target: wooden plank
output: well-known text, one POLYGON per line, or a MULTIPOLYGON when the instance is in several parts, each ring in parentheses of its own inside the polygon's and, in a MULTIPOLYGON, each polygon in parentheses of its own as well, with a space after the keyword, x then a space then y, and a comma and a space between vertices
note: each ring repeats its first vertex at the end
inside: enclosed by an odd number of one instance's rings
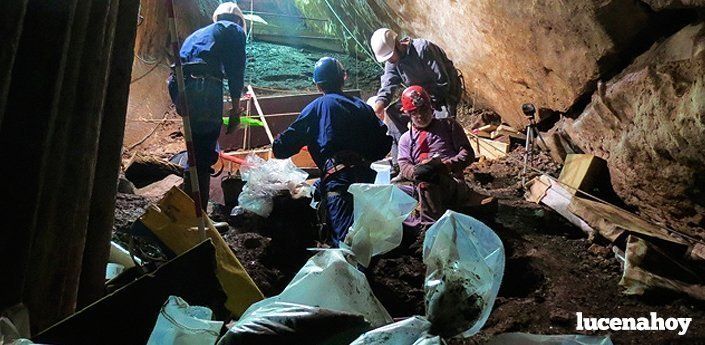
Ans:
POLYGON ((491 133, 489 132, 482 131, 478 129, 474 129, 476 130, 472 130, 472 134, 473 134, 480 137, 485 138, 489 138, 491 137, 491 133))
POLYGON ((516 133, 520 133, 518 130, 510 126, 506 125, 499 125, 496 130, 509 132, 516 133))
POLYGON ((483 156, 487 159, 493 160, 501 158, 506 156, 509 151, 509 144, 487 139, 479 137, 475 135, 469 134, 470 143, 477 158, 483 156))
POLYGON ((587 234, 590 238, 594 237, 595 230, 583 220, 569 211, 570 204, 574 196, 569 193, 564 187, 553 178, 547 175, 542 175, 535 178, 529 182, 526 189, 525 198, 527 201, 544 204, 551 208, 587 234))
POLYGON ((267 134, 267 135, 271 145, 272 144, 274 140, 271 130, 268 124, 258 100, 256 95, 251 85, 247 86, 250 96, 251 96, 257 111, 259 115, 260 119, 264 124, 264 128, 267 134))
POLYGON ((477 127, 477 131, 490 133, 496 130, 499 127, 496 125, 489 124, 487 125, 482 126, 478 128, 477 127))
POLYGON ((512 127, 504 125, 500 125, 493 131, 492 132, 490 137, 491 139, 495 139, 497 137, 504 135, 515 138, 519 139, 524 140, 526 139, 526 135, 520 132, 512 127))
POLYGON ((607 168, 606 161, 593 155, 587 154, 568 154, 559 176, 559 181, 569 186, 568 190, 575 196, 577 190, 588 191, 598 182, 598 178, 603 175, 607 168))
POLYGON ((702 278, 702 271, 696 266, 673 255, 670 251, 635 236, 629 236, 626 246, 624 272, 619 285, 627 289, 623 292, 628 295, 641 295, 650 290, 666 289, 685 294, 695 299, 705 300, 705 285, 702 278))
POLYGON ((657 225, 615 206, 577 197, 573 197, 568 210, 585 221, 592 228, 597 230, 601 236, 611 241, 616 241, 626 231, 664 240, 670 242, 686 245, 687 243, 679 238, 673 237, 669 231, 657 225))

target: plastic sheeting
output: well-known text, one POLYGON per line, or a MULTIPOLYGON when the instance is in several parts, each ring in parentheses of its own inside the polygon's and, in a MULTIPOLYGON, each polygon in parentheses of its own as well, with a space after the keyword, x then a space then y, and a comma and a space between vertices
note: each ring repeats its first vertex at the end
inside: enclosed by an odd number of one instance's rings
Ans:
POLYGON ((223 324, 221 321, 212 321, 212 312, 208 307, 194 306, 189 306, 187 302, 176 296, 170 296, 162 307, 154 328, 146 345, 161 345, 165 344, 176 345, 212 345, 216 342, 223 324))
POLYGON ((613 345, 613 344, 609 337, 601 336, 569 335, 537 335, 525 333, 506 333, 495 336, 489 340, 488 345, 513 345, 517 344, 528 345, 613 345))
POLYGON ((461 334, 466 337, 476 334, 482 327, 488 318, 500 287, 504 271, 505 261, 504 249, 501 240, 490 228, 472 217, 448 210, 426 233, 423 248, 423 260, 427 267, 427 272, 424 284, 427 317, 432 324, 432 334, 438 334, 445 337, 461 334))
POLYGON ((430 322, 424 318, 419 316, 415 316, 401 321, 378 328, 364 334, 349 345, 405 345, 409 344, 420 345, 439 345, 443 344, 439 336, 432 336, 427 333, 431 326, 430 322))
POLYGON ((238 322, 244 322, 258 310, 264 308, 268 308, 273 304, 279 302, 285 302, 361 315, 375 328, 392 322, 393 320, 384 307, 374 295, 365 276, 346 260, 345 255, 346 250, 332 249, 321 251, 310 259, 306 263, 282 292, 278 295, 256 303, 246 310, 238 322))
POLYGON ((238 198, 239 206, 249 211, 264 217, 268 217, 272 211, 273 203, 272 201, 274 196, 281 191, 289 190, 294 197, 311 196, 299 193, 302 190, 310 191, 310 188, 302 189, 299 187, 305 183, 308 174, 294 165, 290 159, 282 160, 275 159, 265 160, 258 156, 251 154, 246 157, 246 163, 240 167, 240 171, 242 180, 247 182, 238 198))
POLYGON ((402 223, 414 209, 417 204, 416 200, 397 187, 393 185, 352 184, 348 190, 354 196, 354 222, 350 229, 345 242, 355 255, 356 260, 364 267, 368 266, 372 256, 383 254, 393 250, 401 244, 403 235, 402 223))
MULTIPOLYGON (((236 344, 230 340, 247 339, 253 343, 276 343, 276 339, 282 341, 292 334, 281 325, 301 325, 305 319, 321 321, 321 312, 334 313, 341 317, 346 315, 349 317, 358 316, 365 321, 365 329, 361 328, 359 322, 347 322, 347 327, 340 328, 338 332, 353 339, 370 327, 378 327, 393 322, 392 318, 373 293, 365 276, 346 260, 346 255, 350 252, 340 249, 322 250, 310 259, 306 263, 282 292, 278 295, 253 304, 231 328, 218 344, 223 345, 236 344), (260 333, 262 337, 250 338, 254 333, 260 333), (317 314, 311 314, 311 308, 318 308, 317 314), (294 310, 297 308, 310 308, 307 310, 294 310), (263 325, 268 330, 262 330, 263 325)), ((330 344, 329 339, 319 344, 330 344)), ((320 343, 310 341, 306 343, 316 344, 320 343)))
POLYGON ((370 329, 370 324, 360 315, 296 304, 281 302, 275 302, 267 306, 260 308, 249 314, 247 318, 235 324, 217 344, 222 345, 255 344, 261 345, 276 344, 310 344, 347 345, 360 334, 370 329))
POLYGON ((351 344, 392 345, 412 344, 421 345, 441 344, 441 338, 448 338, 460 335, 469 337, 477 333, 487 321, 498 292, 504 272, 505 258, 504 248, 498 236, 488 227, 472 217, 448 210, 434 225, 427 230, 424 241, 423 260, 427 267, 427 271, 424 284, 426 309, 426 317, 418 316, 379 328, 364 334, 351 344))
POLYGON ((0 317, 0 344, 17 345, 33 344, 32 342, 22 337, 16 327, 10 319, 6 317, 0 317))

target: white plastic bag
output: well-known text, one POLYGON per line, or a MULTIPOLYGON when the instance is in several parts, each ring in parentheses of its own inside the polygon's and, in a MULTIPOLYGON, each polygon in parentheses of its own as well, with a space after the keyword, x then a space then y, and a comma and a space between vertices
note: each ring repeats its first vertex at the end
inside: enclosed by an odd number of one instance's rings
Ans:
POLYGON ((516 344, 531 345, 613 345, 612 341, 608 337, 602 336, 570 335, 537 335, 525 333, 506 333, 495 336, 489 340, 488 345, 512 345, 516 344))
POLYGON ((467 337, 474 335, 480 330, 488 318, 497 295, 504 271, 505 258, 503 246, 499 238, 490 228, 471 217, 448 210, 436 223, 427 230, 424 241, 423 261, 428 266, 424 284, 426 308, 426 317, 417 316, 367 332, 350 345, 400 345, 404 344, 427 345, 443 344, 442 339, 460 335, 467 337))
MULTIPOLYGON (((342 249, 323 250, 309 259, 280 294, 251 305, 242 315, 238 321, 228 332, 236 333, 224 335, 220 345, 230 344, 232 340, 245 339, 254 332, 264 335, 256 341, 263 344, 282 343, 293 335, 285 331, 280 325, 291 325, 295 328, 306 323, 306 319, 318 322, 323 321, 311 312, 313 308, 318 312, 337 313, 337 317, 362 316, 370 327, 379 327, 392 322, 392 318, 373 294, 366 277, 345 259, 345 255, 350 252, 342 249), (267 326, 269 330, 259 330, 261 324, 267 326)), ((367 329, 360 328, 360 322, 346 322, 346 327, 338 332, 353 339, 367 329)))
MULTIPOLYGON (((249 211, 264 217, 268 217, 272 210, 272 201, 274 196, 281 191, 288 190, 293 194, 300 197, 305 195, 299 195, 303 189, 297 188, 305 183, 308 174, 294 165, 290 159, 282 160, 275 159, 265 160, 258 156, 251 154, 246 157, 246 164, 241 165, 240 170, 242 180, 246 182, 241 193, 238 198, 239 206, 249 211)), ((308 190, 310 194, 310 188, 304 190, 308 190)))
POLYGON ((245 311, 239 320, 244 320, 261 308, 267 308, 275 302, 285 302, 327 309, 361 315, 375 328, 392 322, 393 320, 384 307, 374 295, 365 276, 346 260, 344 253, 347 251, 335 249, 321 251, 310 259, 306 263, 282 292, 278 295, 253 304, 245 311))
POLYGON ((212 345, 216 342, 223 324, 221 321, 211 321, 212 316, 212 312, 208 307, 194 306, 189 306, 187 302, 176 296, 170 296, 162 307, 155 326, 146 345, 212 345))
POLYGON ((372 170, 376 171, 376 177, 374 183, 376 185, 381 185, 390 184, 391 180, 391 166, 389 162, 383 160, 383 161, 374 162, 369 166, 372 170))
POLYGON ((347 189, 354 196, 354 221, 344 242, 353 252, 357 261, 364 267, 368 266, 372 256, 383 254, 392 250, 401 244, 403 233, 402 223, 416 207, 417 201, 394 185, 353 184, 347 189))
POLYGON ((256 344, 260 345, 275 344, 307 344, 348 345, 360 334, 370 329, 370 324, 360 315, 303 305, 283 302, 276 302, 260 308, 249 314, 247 318, 241 319, 233 325, 224 337, 219 340, 218 345, 256 344))
POLYGON ((426 277, 424 283, 426 310, 427 319, 433 324, 430 333, 449 338, 460 334, 465 337, 475 335, 482 327, 489 316, 502 280, 505 262, 504 248, 498 236, 488 227, 472 217, 448 210, 426 233, 423 248, 423 260, 427 267, 426 277))
POLYGON ((441 345, 442 342, 439 336, 432 336, 427 333, 431 326, 430 322, 424 318, 419 316, 415 316, 410 318, 378 328, 364 334, 349 345, 405 345, 409 344, 420 345, 441 345))

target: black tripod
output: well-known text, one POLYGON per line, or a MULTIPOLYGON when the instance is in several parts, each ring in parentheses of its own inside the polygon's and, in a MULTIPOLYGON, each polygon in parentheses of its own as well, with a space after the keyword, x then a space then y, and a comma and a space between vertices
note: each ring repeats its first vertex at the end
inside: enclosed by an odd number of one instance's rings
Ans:
POLYGON ((526 128, 526 135, 524 163, 524 167, 522 177, 522 185, 526 185, 526 179, 528 167, 531 163, 533 154, 534 139, 538 137, 546 148, 547 146, 536 126, 535 116, 536 110, 534 105, 529 103, 522 104, 522 111, 529 121, 529 123, 526 128))

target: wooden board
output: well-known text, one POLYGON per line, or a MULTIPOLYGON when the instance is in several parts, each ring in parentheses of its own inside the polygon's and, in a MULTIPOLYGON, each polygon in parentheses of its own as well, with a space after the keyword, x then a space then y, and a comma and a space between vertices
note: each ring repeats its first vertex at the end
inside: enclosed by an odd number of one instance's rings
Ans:
POLYGON ((659 226, 618 207, 578 197, 573 197, 568 209, 569 211, 582 219, 594 229, 598 231, 601 236, 613 242, 620 238, 624 232, 636 233, 674 243, 686 245, 686 242, 671 235, 669 231, 659 226))
POLYGON ((526 135, 520 132, 512 127, 505 125, 499 125, 495 130, 491 131, 491 135, 490 138, 492 139, 496 139, 494 138, 504 135, 514 138, 524 140, 526 139, 526 135))
POLYGON ((509 144, 496 141, 479 137, 471 134, 469 134, 470 143, 477 158, 483 156, 487 159, 493 160, 504 157, 508 154, 509 150, 509 144))
POLYGON ((559 181, 569 186, 568 190, 575 196, 577 189, 588 192, 597 183, 598 178, 606 171, 607 167, 606 161, 593 155, 587 154, 568 154, 563 167, 559 176, 559 181))
POLYGON ((477 127, 477 131, 490 133, 496 130, 499 127, 496 125, 489 124, 487 125, 482 126, 478 128, 477 127))

